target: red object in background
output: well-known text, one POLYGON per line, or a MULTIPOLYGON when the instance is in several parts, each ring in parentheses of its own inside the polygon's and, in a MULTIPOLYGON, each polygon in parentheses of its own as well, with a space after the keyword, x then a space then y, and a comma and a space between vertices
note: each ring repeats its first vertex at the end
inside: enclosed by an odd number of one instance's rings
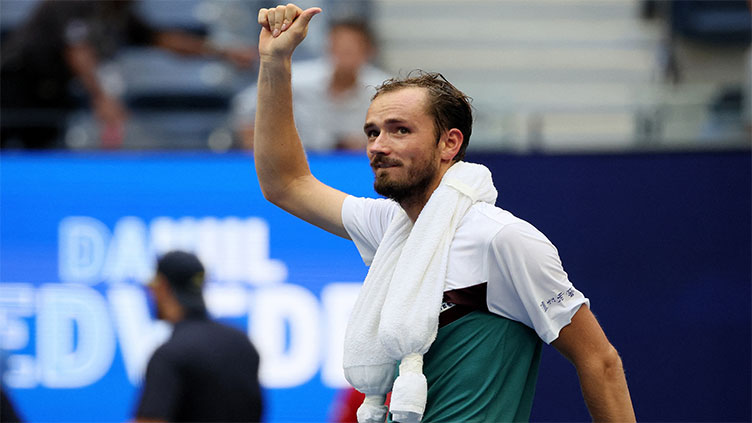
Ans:
MULTIPOLYGON (((362 403, 365 397, 366 396, 353 388, 349 388, 338 393, 334 407, 333 422, 340 423, 353 423, 357 422, 357 410, 362 403)), ((390 402, 391 393, 388 392, 385 404, 388 406, 390 402)))
POLYGON ((112 150, 121 149, 125 135, 125 128, 123 124, 104 124, 100 132, 101 146, 103 149, 112 150))

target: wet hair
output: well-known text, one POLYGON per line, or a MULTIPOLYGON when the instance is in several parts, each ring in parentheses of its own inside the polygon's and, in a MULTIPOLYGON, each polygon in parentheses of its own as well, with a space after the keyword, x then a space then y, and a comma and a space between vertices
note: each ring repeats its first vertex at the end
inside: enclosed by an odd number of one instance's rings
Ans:
POLYGON ((415 87, 424 88, 428 95, 428 112, 433 116, 437 142, 443 132, 453 128, 460 130, 463 135, 463 142, 458 152, 452 160, 456 162, 463 159, 471 136, 473 119, 471 103, 472 99, 455 87, 440 73, 427 72, 420 70, 410 71, 407 76, 392 78, 386 81, 376 88, 376 93, 373 98, 377 98, 380 94, 392 92, 406 88, 415 87))

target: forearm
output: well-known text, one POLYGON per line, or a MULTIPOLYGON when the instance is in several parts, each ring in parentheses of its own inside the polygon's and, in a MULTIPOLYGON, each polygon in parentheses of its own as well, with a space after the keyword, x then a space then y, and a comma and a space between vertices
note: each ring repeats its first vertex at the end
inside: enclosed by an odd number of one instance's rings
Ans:
POLYGON ((587 305, 582 305, 572 317, 570 324, 562 328, 558 338, 552 342, 553 346, 575 365, 578 374, 584 398, 592 417, 594 421, 607 421, 620 422, 635 421, 635 417, 621 359, 616 349, 611 345, 597 321, 587 305))
POLYGON ((104 97, 106 93, 102 88, 97 75, 98 63, 94 49, 90 46, 86 44, 78 44, 67 47, 65 54, 66 61, 73 73, 79 80, 86 91, 89 95, 93 103, 104 97))
POLYGON ((215 48, 202 37, 195 36, 191 34, 173 31, 162 32, 157 34, 154 42, 156 46, 179 54, 190 55, 200 55, 209 56, 219 54, 219 50, 215 48))
POLYGON ((225 60, 240 68, 249 68, 256 60, 256 53, 253 47, 249 46, 222 47, 216 46, 206 39, 189 33, 177 31, 162 32, 157 34, 154 41, 154 45, 161 48, 178 54, 192 56, 200 56, 225 60))
POLYGON ((257 175, 263 194, 272 201, 278 199, 297 178, 310 174, 307 160, 294 123, 291 81, 291 62, 289 58, 269 58, 261 60, 259 71, 257 105, 254 134, 254 154, 257 175))
POLYGON ((627 422, 632 422, 636 420, 621 360, 614 349, 612 359, 606 363, 597 366, 578 368, 578 373, 585 402, 594 421, 627 422))

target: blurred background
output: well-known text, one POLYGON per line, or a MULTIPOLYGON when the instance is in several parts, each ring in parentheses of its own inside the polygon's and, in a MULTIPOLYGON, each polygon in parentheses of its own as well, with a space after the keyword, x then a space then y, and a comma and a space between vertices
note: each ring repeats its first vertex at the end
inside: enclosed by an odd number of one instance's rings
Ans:
MULTIPOLYGON (((3 386, 23 419, 34 422, 125 421, 131 419, 147 358, 170 330, 155 319, 144 284, 151 278, 156 255, 177 247, 197 252, 209 269, 208 304, 214 317, 245 330, 261 352, 267 421, 332 421, 346 384, 341 375, 341 345, 346 318, 367 270, 352 245, 301 222, 268 204, 260 194, 241 122, 257 74, 252 53, 258 36, 257 9, 275 4, 258 0, 146 0, 126 2, 138 25, 100 5, 122 2, 94 2, 74 14, 33 0, 0 0, 3 148, 0 157, 0 342, 3 386)), ((554 0, 353 0, 302 1, 300 5, 324 7, 294 59, 301 64, 336 56, 327 23, 353 17, 368 22, 373 38, 368 58, 384 75, 403 75, 416 68, 439 72, 474 99, 476 119, 467 159, 489 165, 500 193, 498 205, 533 223, 555 243, 573 283, 591 299, 593 309, 623 359, 639 421, 751 421, 751 245, 752 55, 750 51, 751 15, 748 1, 554 0)), ((551 349, 545 347, 532 418, 536 421, 588 421, 573 367, 551 349)), ((325 182, 354 195, 375 196, 364 152, 334 144, 330 149, 310 148, 309 156, 314 173, 325 182)))

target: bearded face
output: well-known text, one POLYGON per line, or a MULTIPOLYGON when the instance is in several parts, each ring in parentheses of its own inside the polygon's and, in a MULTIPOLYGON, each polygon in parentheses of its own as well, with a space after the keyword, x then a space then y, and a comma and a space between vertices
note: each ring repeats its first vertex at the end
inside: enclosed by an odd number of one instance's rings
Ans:
POLYGON ((428 188, 435 179, 438 172, 437 150, 433 150, 430 156, 406 166, 402 161, 378 155, 373 158, 371 165, 375 173, 374 190, 379 194, 394 200, 400 204, 411 199, 424 197, 428 188), (400 170, 396 172, 391 170, 400 170))
POLYGON ((433 189, 439 182, 441 165, 440 154, 441 136, 436 129, 433 116, 427 109, 427 91, 422 87, 408 87, 399 90, 381 94, 373 100, 367 114, 364 131, 368 139, 367 153, 375 176, 374 187, 376 192, 399 203, 404 208, 413 204, 425 203, 430 195, 429 189, 433 189))

